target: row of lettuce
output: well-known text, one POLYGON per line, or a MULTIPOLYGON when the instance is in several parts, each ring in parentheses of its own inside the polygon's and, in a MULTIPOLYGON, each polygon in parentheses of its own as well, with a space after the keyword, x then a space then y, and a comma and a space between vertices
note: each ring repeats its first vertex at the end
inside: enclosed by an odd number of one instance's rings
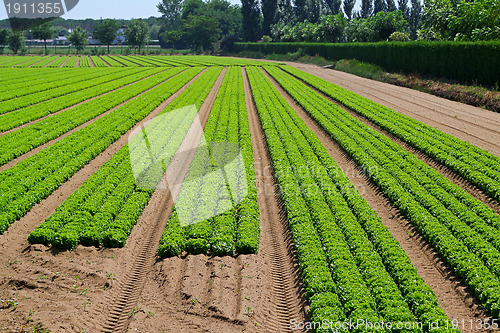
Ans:
MULTIPOLYGON (((335 163, 317 137, 298 116, 259 68, 247 68, 248 76, 274 168, 274 171, 286 212, 302 275, 302 279, 310 307, 310 317, 312 321, 337 323, 346 321, 372 323, 390 322, 394 324, 416 322, 440 322, 444 328, 447 319, 431 289, 423 281, 400 246, 342 171, 335 163)), ((413 327, 410 331, 418 332, 421 328, 413 327)), ((323 331, 334 330, 331 326, 323 331)), ((360 332, 366 327, 359 327, 360 332)))
POLYGON ((248 59, 224 58, 213 56, 135 56, 131 55, 127 56, 115 56, 111 55, 107 56, 59 56, 33 56, 11 57, 0 57, 0 68, 4 67, 25 68, 39 68, 44 67, 48 68, 109 67, 148 67, 205 66, 246 66, 253 65, 257 66, 267 64, 262 62, 248 59))
POLYGON ((441 131, 365 98, 331 83, 289 66, 281 66, 284 70, 304 81, 333 99, 371 121, 416 149, 426 154, 438 162, 446 166, 484 191, 496 200, 500 202, 500 157, 497 156, 441 131))
MULTIPOLYGON (((45 123, 20 129, 12 134, 22 132, 29 136, 29 143, 24 144, 23 152, 26 152, 76 127, 82 116, 93 118, 87 114, 91 111, 99 114, 118 106, 109 113, 101 117, 90 124, 68 135, 37 153, 20 161, 12 167, 0 173, 0 233, 4 232, 11 224, 22 217, 35 205, 55 191, 58 187, 91 161, 163 102, 165 97, 173 94, 204 69, 201 67, 194 67, 177 74, 174 72, 165 75, 160 81, 153 84, 144 80, 138 83, 136 89, 144 91, 149 88, 141 97, 134 99, 123 105, 118 105, 122 102, 110 100, 103 106, 99 103, 93 108, 89 108, 72 115, 63 112, 48 118, 45 123), (51 122, 58 117, 59 121, 51 122)), ((12 146, 13 156, 23 154, 12 146)), ((18 134, 16 139, 21 143, 24 138, 22 134, 18 134)), ((11 134, 0 136, 1 141, 11 134)), ((132 93, 125 101, 136 95, 132 93)), ((109 93, 106 97, 111 98, 109 93)), ((17 140, 12 138, 13 142, 17 140)))
MULTIPOLYGON (((30 235, 28 239, 30 243, 40 243, 66 249, 72 249, 79 244, 91 246, 98 246, 103 245, 113 247, 123 246, 142 212, 149 201, 154 190, 145 188, 139 188, 136 183, 130 162, 128 145, 125 145, 106 163, 96 172, 58 208, 54 214, 36 228, 30 235)), ((190 104, 194 101, 198 106, 205 99, 221 69, 215 67, 207 70, 191 85, 176 98, 162 113, 190 104)), ((137 99, 137 104, 130 108, 135 108, 146 101, 151 104, 152 108, 148 108, 150 112, 201 71, 201 68, 193 68, 176 77, 177 82, 169 82, 162 85, 145 99, 137 99)), ((178 117, 182 119, 182 114, 178 117)))
POLYGON ((164 233, 161 238, 158 253, 161 258, 179 255, 185 251, 192 254, 209 253, 216 255, 224 255, 256 253, 259 246, 260 233, 255 170, 253 166, 253 153, 248 121, 242 73, 240 67, 230 67, 226 73, 204 130, 204 138, 198 147, 188 171, 173 212, 169 219, 164 233))
POLYGON ((491 209, 448 180, 438 172, 392 141, 384 135, 370 128, 348 112, 280 69, 266 68, 268 72, 330 136, 361 167, 378 187, 407 218, 448 263, 459 277, 473 290, 478 298, 494 317, 498 318, 500 309, 500 217, 491 209))
MULTIPOLYGON (((59 137, 83 124, 94 119, 134 98, 134 103, 140 102, 141 98, 146 98, 149 91, 165 81, 183 72, 186 68, 177 67, 163 71, 159 69, 137 73, 125 77, 118 82, 112 81, 96 87, 88 91, 76 92, 67 98, 63 96, 61 100, 62 106, 73 102, 71 96, 83 94, 85 98, 108 89, 109 93, 102 94, 67 109, 62 109, 57 113, 39 121, 6 133, 0 137, 0 165, 3 165, 24 154, 59 137), (122 84, 126 82, 130 84, 115 90, 117 82, 122 84)), ((45 115, 48 111, 43 108, 39 109, 35 104, 32 109, 37 110, 33 117, 45 115)), ((20 111, 13 113, 13 118, 17 113, 21 117, 29 117, 29 112, 20 111)), ((10 118, 12 114, 8 113, 0 117, 10 118)), ((46 103, 52 104, 52 100, 46 103)))
POLYGON ((0 103, 0 132, 6 131, 39 119, 43 117, 63 110, 101 95, 120 88, 152 75, 159 73, 161 70, 155 69, 149 70, 129 70, 117 71, 109 75, 105 75, 96 72, 91 75, 81 75, 79 81, 70 82, 65 85, 52 89, 40 92, 6 101, 0 103))

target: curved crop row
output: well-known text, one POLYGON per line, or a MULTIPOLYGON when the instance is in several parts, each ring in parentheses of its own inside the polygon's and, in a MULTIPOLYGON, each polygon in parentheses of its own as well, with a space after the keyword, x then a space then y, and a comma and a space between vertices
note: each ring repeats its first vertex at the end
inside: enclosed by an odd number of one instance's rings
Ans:
POLYGON ((54 61, 55 62, 50 63, 47 67, 53 68, 57 68, 61 67, 61 66, 66 60, 70 58, 70 56, 61 56, 54 61))
POLYGON ((52 140, 82 124, 123 103, 151 88, 161 83, 184 70, 184 68, 175 68, 150 77, 123 88, 97 98, 71 109, 10 133, 0 136, 0 165, 7 163, 13 159, 31 150, 52 140))
MULTIPOLYGON (((337 294, 345 316, 355 322, 360 319, 373 322, 414 322, 416 318, 425 323, 438 320, 444 323, 447 319, 430 288, 426 286, 399 245, 328 154, 317 138, 298 117, 259 69, 248 69, 249 77, 253 87, 257 106, 268 144, 292 230, 295 243, 299 257, 299 264, 303 270, 309 267, 308 257, 301 258, 304 242, 300 237, 305 237, 299 231, 304 223, 311 224, 316 231, 336 287, 325 291, 337 294), (300 228, 294 227, 295 219, 299 219, 300 228), (268 92, 261 95, 258 90, 268 92), (373 229, 378 231, 374 236, 373 229)), ((328 294, 320 296, 312 296, 310 315, 315 322, 329 319, 328 313, 332 311, 338 315, 341 308, 333 310, 327 299, 334 296, 328 294), (324 307, 315 303, 318 298, 325 302, 324 307)), ((311 278, 303 271, 303 279, 311 278)), ((318 293, 316 289, 308 294, 318 293)))
POLYGON ((48 56, 44 56, 42 57, 33 57, 31 58, 27 61, 25 61, 17 65, 16 65, 12 67, 21 68, 25 68, 35 64, 49 58, 48 56))
MULTIPOLYGON (((227 71, 204 131, 207 146, 200 147, 195 155, 179 197, 182 203, 182 196, 197 197, 197 202, 202 201, 204 206, 215 210, 221 214, 210 214, 207 209, 203 209, 203 213, 208 214, 210 218, 181 228, 178 214, 175 210, 168 222, 158 250, 159 256, 163 258, 178 255, 185 251, 192 253, 205 253, 209 251, 215 255, 232 255, 236 252, 241 254, 257 252, 259 244, 259 210, 257 202, 257 190, 255 184, 255 171, 253 167, 252 145, 250 136, 241 68, 237 67, 231 67, 227 71), (226 150, 239 146, 244 163, 236 169, 224 165, 224 176, 219 172, 221 168, 206 162, 216 154, 222 152, 215 152, 212 143, 230 143, 236 146, 221 146, 226 150), (246 186, 247 196, 239 203, 235 205, 236 197, 228 198, 221 193, 229 192, 238 195, 238 190, 246 186), (199 177, 210 173, 212 177, 199 177), (244 175, 239 173, 243 167, 245 171, 244 175), (220 179, 222 175, 228 179, 220 179), (224 213, 222 207, 227 208, 224 213), (212 179, 216 185, 211 184, 212 179)), ((221 154, 230 154, 231 152, 225 151, 221 154)))
POLYGON ((82 83, 77 83, 73 84, 74 92, 33 105, 27 107, 19 110, 10 112, 0 116, 0 132, 3 132, 38 119, 48 115, 62 110, 90 99, 141 80, 152 75, 158 74, 158 71, 153 71, 121 71, 105 77, 99 77, 95 79, 90 79, 82 83))
POLYGON ((500 157, 494 155, 468 143, 402 114, 321 79, 288 66, 281 66, 284 70, 303 80, 352 110, 373 122, 410 145, 420 151, 426 154, 438 162, 446 166, 480 188, 498 201, 500 201, 500 157))
MULTIPOLYGON (((482 237, 481 228, 488 225, 477 216, 469 216, 472 220, 461 220, 467 212, 465 207, 460 207, 460 203, 437 186, 413 165, 404 161, 396 151, 403 149, 384 136, 365 125, 340 108, 292 77, 279 70, 275 71, 270 67, 269 71, 292 97, 307 111, 354 160, 358 164, 364 168, 375 183, 436 249, 457 273, 475 292, 478 297, 494 316, 498 317, 500 308, 499 251, 482 237), (433 197, 439 194, 438 198, 433 197)), ((415 164, 421 161, 409 159, 415 164)))
MULTIPOLYGON (((120 247, 124 245, 134 225, 149 201, 153 190, 138 187, 132 171, 130 158, 129 145, 125 145, 106 163, 95 173, 57 209, 55 213, 29 235, 29 243, 40 243, 66 249, 72 249, 79 244, 90 246, 120 247)), ((177 107, 189 104, 194 100, 199 106, 206 97, 208 89, 212 86, 220 72, 221 68, 213 68, 208 70, 203 74, 168 106, 160 115, 173 110, 177 107)), ((159 138, 171 144, 179 146, 183 138, 180 128, 188 129, 191 122, 184 112, 179 112, 170 119, 167 129, 163 125, 157 130, 162 130, 164 135, 159 138)), ((158 97, 163 100, 169 95, 162 96, 158 90, 158 97)), ((148 132, 155 131, 155 128, 148 128, 148 132)), ((153 123, 158 127, 158 123, 153 123)))
MULTIPOLYGON (((48 69, 31 69, 13 70, 3 69, 1 74, 2 78, 3 92, 0 98, 0 102, 6 101, 15 98, 46 90, 53 89, 60 86, 80 81, 81 72, 77 70, 63 69, 58 70, 48 69)), ((104 73, 101 75, 105 75, 110 73, 104 73)))
POLYGON ((39 68, 44 67, 51 63, 55 60, 59 58, 59 56, 51 56, 47 58, 33 65, 32 64, 32 68, 39 68))
POLYGON ((11 168, 0 173, 0 234, 4 232, 11 224, 23 216, 36 204, 48 196, 85 165, 98 155, 157 107, 166 98, 182 87, 204 69, 202 68, 191 68, 150 90, 143 94, 140 99, 135 99, 117 109, 112 112, 34 155, 18 163, 11 168))
MULTIPOLYGON (((95 67, 108 67, 106 63, 98 56, 91 56, 91 59, 94 64, 95 67)), ((123 66, 119 66, 117 67, 121 67, 123 66)))
MULTIPOLYGON (((73 93, 91 87, 98 85, 101 82, 105 82, 112 80, 116 77, 119 78, 129 74, 133 74, 138 72, 129 71, 122 73, 115 71, 84 71, 79 73, 78 77, 71 76, 69 79, 59 79, 67 84, 64 85, 54 82, 47 84, 48 88, 38 91, 39 92, 34 91, 28 96, 20 95, 24 98, 15 98, 1 102, 0 105, 0 114, 2 114, 23 108, 28 106, 73 93)), ((17 86, 17 90, 24 90, 25 88, 21 86, 17 86)), ((19 95, 15 91, 10 94, 13 95, 19 95)), ((47 71, 54 71, 52 68, 47 71)), ((42 87, 45 84, 41 83, 42 87)))

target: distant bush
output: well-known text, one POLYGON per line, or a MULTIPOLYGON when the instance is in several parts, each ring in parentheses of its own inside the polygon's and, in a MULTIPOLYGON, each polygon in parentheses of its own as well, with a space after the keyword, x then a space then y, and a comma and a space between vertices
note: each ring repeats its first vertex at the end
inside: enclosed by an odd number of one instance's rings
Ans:
POLYGON ((395 42, 394 41, 404 42, 409 41, 409 34, 405 32, 400 32, 399 31, 392 33, 389 37, 389 41, 395 42))
POLYGON ((304 54, 314 56, 319 56, 328 60, 353 59, 378 65, 391 72, 417 73, 431 75, 435 77, 444 77, 463 82, 475 82, 479 84, 496 85, 500 80, 500 41, 478 42, 441 42, 418 41, 414 42, 349 43, 235 43, 235 52, 247 51, 260 52, 266 55, 271 54, 283 54, 294 53, 301 49, 304 54))

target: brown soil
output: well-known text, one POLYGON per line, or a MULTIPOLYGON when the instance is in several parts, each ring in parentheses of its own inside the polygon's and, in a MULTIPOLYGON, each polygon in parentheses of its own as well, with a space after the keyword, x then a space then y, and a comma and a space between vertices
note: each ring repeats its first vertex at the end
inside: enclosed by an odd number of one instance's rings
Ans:
POLYGON ((106 64, 107 67, 111 67, 111 65, 107 63, 104 59, 101 59, 103 58, 99 56, 99 57, 101 60, 102 61, 106 64))
POLYGON ((430 157, 416 149, 374 123, 339 103, 315 88, 309 85, 307 86, 333 103, 334 103, 363 123, 373 129, 385 135, 403 148, 414 155, 429 166, 433 168, 447 178, 448 180, 462 188, 475 198, 481 201, 498 214, 500 214, 500 203, 475 185, 468 181, 452 170, 445 166, 437 162, 430 157))
POLYGON ((87 56, 89 61, 90 67, 95 67, 95 65, 91 57, 89 56, 87 56))
POLYGON ((80 67, 80 64, 81 56, 78 56, 77 61, 75 65, 75 67, 80 67))
POLYGON ((325 69, 312 65, 289 63, 295 67, 324 79, 388 107, 451 135, 471 143, 500 157, 500 114, 449 100, 418 91, 363 78, 350 74, 333 70, 325 69))
MULTIPOLYGON (((484 312, 470 289, 455 276, 452 269, 448 266, 426 240, 422 238, 408 220, 397 210, 377 187, 367 177, 351 158, 344 151, 293 99, 277 82, 268 75, 272 82, 309 128, 316 134, 331 156, 348 177, 362 196, 374 210, 391 233, 401 245, 420 275, 431 288, 436 295, 440 305, 450 319, 468 320, 473 319, 488 318, 488 315, 484 312)), ((467 333, 468 330, 461 330, 467 333)))
MULTIPOLYGON (((162 71, 157 73, 143 78, 115 89, 109 91, 93 97, 56 112, 50 114, 30 122, 25 123, 22 125, 17 127, 0 133, 0 136, 2 136, 41 121, 58 114, 76 107, 108 94, 115 92, 131 85, 149 78, 154 75, 160 74, 165 71, 162 71)), ((47 100, 36 103, 31 105, 34 105, 40 104, 47 101, 47 100)), ((20 109, 16 110, 10 111, 4 114, 16 111, 20 109)), ((55 98, 63 97, 64 95, 55 98)), ((175 75, 183 73, 181 72, 175 75)), ((174 75, 172 78, 176 76, 174 75)))
MULTIPOLYGON (((0 306, 0 332, 33 332, 33 327, 48 328, 52 332, 82 332, 82 329, 101 327, 105 320, 102 308, 109 306, 109 292, 117 283, 117 277, 124 276, 127 271, 127 264, 137 251, 130 245, 135 243, 131 240, 124 249, 98 249, 79 246, 73 251, 60 251, 40 245, 30 246, 27 242, 28 235, 42 222, 51 215, 60 204, 119 150, 127 143, 130 130, 67 181, 51 195, 33 208, 29 213, 10 227, 0 238, 0 267, 2 267, 0 278, 0 300, 15 300, 17 305, 8 307, 2 302, 0 306)), ((200 73, 147 116, 141 123, 147 122, 156 116, 198 77, 200 73)), ((87 329, 87 333, 96 331, 87 329)))
POLYGON ((389 83, 401 86, 419 90, 441 97, 462 103, 479 107, 483 107, 494 112, 500 112, 500 92, 485 89, 480 87, 468 86, 443 82, 435 80, 422 78, 418 75, 412 74, 407 75, 390 73, 386 73, 384 79, 389 83))
POLYGON ((70 56, 64 61, 63 62, 59 67, 59 68, 63 68, 66 63, 70 60, 71 56, 70 56))
POLYGON ((275 183, 272 177, 272 168, 260 123, 253 102, 249 85, 245 75, 245 92, 254 152, 254 158, 257 174, 266 176, 258 177, 257 182, 261 215, 261 237, 258 255, 240 255, 236 257, 209 257, 205 255, 190 255, 157 261, 141 295, 134 319, 130 321, 127 332, 288 332, 291 319, 305 320, 305 304, 297 264, 294 258, 293 248, 283 212, 280 208, 280 198, 275 196, 275 183))
POLYGON ((52 63, 58 60, 60 56, 57 58, 55 58, 55 59, 44 66, 42 67, 47 68, 52 64, 52 63))
POLYGON ((44 59, 43 55, 42 57, 39 58, 41 58, 38 62, 34 63, 27 67, 30 68, 35 65, 44 60, 44 59))

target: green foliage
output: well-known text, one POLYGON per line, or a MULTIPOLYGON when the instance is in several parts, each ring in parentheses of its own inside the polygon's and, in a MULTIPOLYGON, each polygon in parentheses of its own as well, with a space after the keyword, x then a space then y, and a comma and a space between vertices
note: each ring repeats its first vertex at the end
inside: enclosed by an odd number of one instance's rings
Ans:
POLYGON ((109 45, 116 39, 117 35, 117 31, 121 25, 115 20, 111 19, 107 19, 102 22, 97 24, 96 24, 94 32, 93 37, 99 40, 103 44, 108 46, 108 54, 109 52, 109 45))
POLYGON ((8 36, 8 46, 11 51, 15 54, 16 54, 21 50, 24 48, 24 43, 25 39, 23 34, 22 31, 11 31, 8 36))
POLYGON ((359 76, 371 79, 380 80, 383 78, 384 74, 382 69, 378 66, 371 64, 359 61, 354 59, 350 60, 343 59, 336 62, 335 65, 335 69, 341 71, 353 74, 359 76))
POLYGON ((86 44, 87 45, 88 44, 87 33, 84 29, 83 31, 80 27, 76 27, 72 32, 68 38, 68 41, 76 48, 77 52, 77 53, 84 50, 86 44))
POLYGON ((424 36, 435 34, 438 39, 466 41, 469 40, 475 41, 484 40, 496 40, 500 39, 500 2, 495 0, 458 1, 446 0, 425 0, 424 17, 424 23, 423 27, 425 31, 420 34, 424 36))
POLYGON ((396 41, 397 42, 404 42, 409 41, 409 34, 405 32, 396 31, 389 36, 388 40, 392 42, 396 41))
POLYGON ((209 50, 212 49, 213 45, 218 39, 220 35, 220 30, 218 25, 218 21, 213 17, 206 15, 189 15, 185 22, 184 28, 186 35, 187 40, 196 50, 201 49, 209 50))
POLYGON ((420 41, 416 42, 358 43, 332 44, 304 43, 271 43, 267 44, 261 43, 235 43, 235 51, 249 51, 260 52, 264 54, 285 54, 289 52, 296 52, 299 48, 303 50, 304 54, 317 55, 330 60, 353 59, 378 65, 391 72, 399 72, 428 74, 437 77, 444 77, 463 82, 475 82, 481 84, 494 84, 500 80, 500 42, 478 42, 474 43, 458 42, 426 42, 420 41))
MULTIPOLYGON (((495 317, 499 316, 500 238, 500 217, 484 204, 448 180, 438 172, 392 141, 385 135, 372 131, 365 125, 317 93, 310 91, 303 84, 295 83, 300 86, 293 90, 279 79, 280 83, 357 163, 366 170, 369 177, 443 257, 454 270, 474 291, 484 306, 490 310, 495 317), (300 99, 298 93, 303 93, 300 99)), ((288 67, 283 68, 301 78, 349 108, 374 122, 390 132, 395 133, 403 140, 414 145, 427 154, 434 149, 448 156, 448 160, 479 161, 473 166, 492 176, 499 171, 498 157, 391 110, 311 75, 288 67), (426 150, 423 146, 427 146, 431 150, 426 150)), ((437 155, 428 155, 442 162, 437 155)))
POLYGON ((145 21, 139 20, 132 20, 131 22, 125 31, 126 42, 133 47, 138 49, 140 55, 141 49, 149 40, 149 27, 145 21))
POLYGON ((47 47, 46 43, 47 39, 51 39, 56 33, 51 24, 46 23, 46 24, 39 25, 34 27, 31 31, 34 39, 39 39, 44 41, 45 51, 46 54, 47 52, 47 47))
POLYGON ((258 3, 258 0, 242 0, 241 15, 242 13, 242 22, 243 40, 253 42, 257 41, 261 35, 260 16, 260 11, 258 3))
POLYGON ((347 22, 343 15, 326 15, 321 17, 321 21, 317 24, 306 21, 293 24, 284 24, 282 23, 274 25, 272 29, 273 35, 273 40, 284 42, 290 41, 313 42, 337 42, 342 39, 344 28, 347 24, 347 22))

